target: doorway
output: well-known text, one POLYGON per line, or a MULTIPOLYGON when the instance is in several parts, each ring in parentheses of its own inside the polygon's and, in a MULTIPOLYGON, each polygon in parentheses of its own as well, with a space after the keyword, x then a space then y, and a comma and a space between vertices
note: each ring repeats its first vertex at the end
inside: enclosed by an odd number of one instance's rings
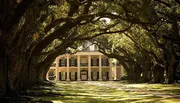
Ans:
POLYGON ((88 71, 86 70, 82 70, 81 73, 81 80, 84 81, 88 79, 87 76, 88 78, 88 71))

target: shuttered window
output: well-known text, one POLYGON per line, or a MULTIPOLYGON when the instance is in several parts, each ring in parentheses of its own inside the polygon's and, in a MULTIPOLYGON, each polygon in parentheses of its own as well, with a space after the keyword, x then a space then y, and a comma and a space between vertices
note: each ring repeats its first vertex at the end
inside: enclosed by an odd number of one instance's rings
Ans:
POLYGON ((59 59, 59 66, 62 67, 67 65, 67 59, 63 58, 61 59, 59 59))
POLYGON ((108 66, 109 64, 108 59, 106 58, 102 58, 102 66, 108 66))
POLYGON ((92 58, 91 61, 91 66, 99 66, 99 59, 97 58, 92 58))
POLYGON ((71 58, 70 61, 70 66, 77 66, 77 59, 73 58, 71 58))

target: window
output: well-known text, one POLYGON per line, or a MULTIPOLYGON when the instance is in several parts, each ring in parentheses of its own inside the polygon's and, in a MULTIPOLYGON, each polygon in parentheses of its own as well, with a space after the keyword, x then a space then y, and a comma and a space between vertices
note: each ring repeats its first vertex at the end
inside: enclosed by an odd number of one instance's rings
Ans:
POLYGON ((70 66, 77 66, 77 59, 73 58, 71 58, 70 61, 70 66))
POLYGON ((59 66, 66 66, 67 62, 66 64, 67 59, 63 58, 59 59, 59 66))
POLYGON ((102 58, 102 66, 108 66, 109 64, 108 59, 106 58, 102 58))
POLYGON ((83 57, 83 59, 82 57, 80 61, 81 63, 80 62, 81 66, 88 66, 87 59, 88 58, 83 57))
POLYGON ((91 60, 91 66, 98 66, 99 64, 99 59, 98 58, 94 58, 92 59, 91 60))

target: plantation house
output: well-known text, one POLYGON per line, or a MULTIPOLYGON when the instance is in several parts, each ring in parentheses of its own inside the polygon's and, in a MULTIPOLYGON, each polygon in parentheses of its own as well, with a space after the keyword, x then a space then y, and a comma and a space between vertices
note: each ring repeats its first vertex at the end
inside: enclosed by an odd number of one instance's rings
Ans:
POLYGON ((117 63, 117 62, 115 59, 106 57, 106 56, 99 52, 95 49, 92 49, 92 47, 90 45, 89 49, 83 50, 85 51, 78 52, 74 54, 66 54, 58 56, 55 61, 50 68, 47 74, 47 79, 51 80, 62 81, 84 81, 88 80, 91 81, 91 80, 95 81, 100 80, 98 81, 107 80, 120 80, 123 75, 123 67, 117 63))

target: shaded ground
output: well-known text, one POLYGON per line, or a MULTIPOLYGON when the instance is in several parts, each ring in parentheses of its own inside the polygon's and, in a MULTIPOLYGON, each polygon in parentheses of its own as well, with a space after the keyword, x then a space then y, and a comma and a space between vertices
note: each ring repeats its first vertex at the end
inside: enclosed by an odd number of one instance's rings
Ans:
MULTIPOLYGON (((51 100, 55 103, 141 103, 139 102, 148 103, 180 103, 180 85, 157 84, 144 84, 146 83, 140 84, 133 84, 123 83, 111 81, 104 82, 94 81, 88 82, 90 81, 85 81, 87 82, 57 82, 56 87, 47 87, 42 90, 38 91, 57 93, 55 94, 61 93, 61 95, 53 96, 41 97, 40 95, 39 97, 44 100, 51 100)), ((31 92, 36 91, 37 93, 37 90, 31 90, 31 92)))

